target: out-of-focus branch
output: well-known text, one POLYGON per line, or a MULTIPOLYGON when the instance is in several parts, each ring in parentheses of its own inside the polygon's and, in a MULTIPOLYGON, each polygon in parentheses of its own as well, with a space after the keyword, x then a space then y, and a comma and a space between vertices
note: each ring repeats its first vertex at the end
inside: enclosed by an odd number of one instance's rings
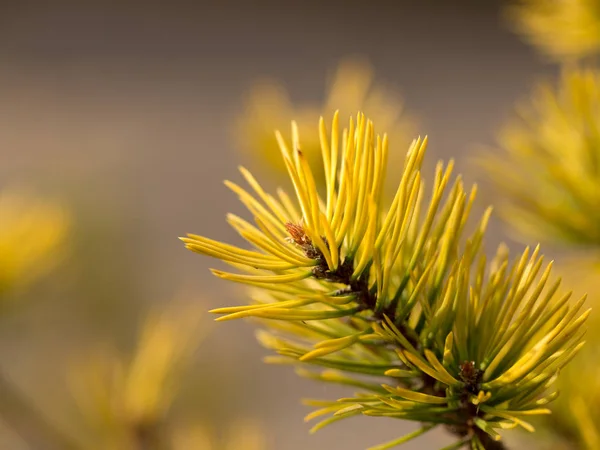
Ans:
POLYGON ((168 450, 164 437, 164 424, 157 422, 151 422, 143 424, 137 424, 133 430, 135 450, 168 450))
POLYGON ((57 450, 80 450, 81 446, 48 421, 44 416, 8 377, 0 371, 0 415, 8 426, 34 449, 57 450))

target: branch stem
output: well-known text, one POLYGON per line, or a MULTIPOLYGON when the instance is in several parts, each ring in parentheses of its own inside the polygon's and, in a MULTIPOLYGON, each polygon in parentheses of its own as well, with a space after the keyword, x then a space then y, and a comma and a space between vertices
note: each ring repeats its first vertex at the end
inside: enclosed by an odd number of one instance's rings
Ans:
POLYGON ((0 371, 0 414, 7 425, 32 448, 54 450, 80 450, 81 446, 50 422, 5 374, 0 371))

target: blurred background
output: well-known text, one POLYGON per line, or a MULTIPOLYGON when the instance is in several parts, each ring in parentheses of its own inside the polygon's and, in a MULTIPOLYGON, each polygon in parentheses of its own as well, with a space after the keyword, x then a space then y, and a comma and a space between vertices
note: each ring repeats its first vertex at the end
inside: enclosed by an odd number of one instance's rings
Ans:
MULTIPOLYGON (((64 222, 48 224, 37 218, 19 242, 27 242, 48 227, 64 227, 55 235, 58 262, 29 285, 5 291, 0 324, 0 449, 124 448, 120 442, 133 438, 134 448, 147 449, 145 433, 168 410, 169 438, 182 449, 251 449, 296 450, 309 448, 358 450, 398 436, 413 424, 377 418, 349 419, 310 436, 302 417, 310 410, 300 404, 300 398, 334 398, 344 391, 298 378, 290 368, 263 365, 260 358, 268 353, 253 340, 254 325, 244 322, 214 323, 208 309, 245 302, 244 294, 210 275, 213 262, 187 252, 176 238, 190 232, 240 244, 238 236, 225 225, 225 213, 246 214, 237 199, 222 183, 223 179, 241 180, 237 168, 241 162, 261 174, 269 171, 255 145, 262 130, 276 127, 252 120, 272 114, 286 126, 296 110, 301 117, 334 112, 328 97, 338 76, 348 84, 333 96, 342 100, 364 84, 382 87, 374 107, 385 111, 388 92, 401 98, 402 111, 393 112, 389 132, 397 130, 400 156, 413 135, 430 135, 429 160, 457 158, 457 169, 469 183, 478 179, 468 161, 479 146, 493 143, 496 130, 513 111, 514 102, 528 93, 536 76, 554 72, 501 21, 501 1, 403 1, 204 2, 134 3, 90 0, 86 2, 3 2, 0 8, 0 189, 27 190, 29 197, 59 207, 64 222), (198 309, 197 326, 182 330, 180 322, 163 320, 172 346, 162 364, 164 373, 172 369, 170 361, 187 358, 177 378, 176 393, 164 394, 166 406, 145 412, 109 399, 131 389, 136 366, 151 365, 157 351, 142 357, 145 343, 153 340, 143 333, 153 314, 175 304, 198 309), (110 421, 114 411, 135 419, 133 437, 122 438, 123 430, 110 421), (350 72, 335 72, 344 63, 350 72), (101 444, 110 434, 115 440, 101 444)), ((438 448, 453 441, 441 431, 404 448, 438 448)), ((507 237, 496 220, 489 233, 490 248, 507 237)))

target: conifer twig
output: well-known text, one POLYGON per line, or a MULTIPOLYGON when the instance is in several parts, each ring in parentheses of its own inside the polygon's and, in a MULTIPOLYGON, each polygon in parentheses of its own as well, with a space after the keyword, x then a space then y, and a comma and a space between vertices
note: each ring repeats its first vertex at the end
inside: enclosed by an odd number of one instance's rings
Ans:
MULTIPOLYGON (((398 189, 388 209, 384 206, 383 191, 389 139, 375 135, 373 123, 361 115, 340 133, 336 113, 329 133, 322 118, 319 125, 325 178, 325 195, 317 189, 314 175, 301 149, 298 127, 293 123, 291 147, 280 134, 276 134, 297 198, 297 204, 281 189, 276 196, 268 194, 246 168, 240 170, 254 194, 233 183, 226 182, 254 216, 254 225, 230 213, 229 222, 255 249, 248 250, 196 235, 181 238, 189 250, 220 259, 242 273, 213 270, 215 276, 254 287, 254 304, 213 309, 221 321, 252 316, 266 326, 257 334, 262 344, 278 353, 267 362, 314 366, 322 371, 300 370, 300 374, 309 378, 363 388, 363 392, 335 401, 308 401, 309 405, 321 408, 307 415, 307 420, 328 415, 310 431, 314 431, 344 418, 359 415, 390 417, 421 423, 425 428, 443 425, 459 438, 457 446, 467 440, 473 450, 502 450, 500 430, 517 426, 533 431, 526 417, 550 412, 545 406, 557 396, 550 389, 559 371, 582 348, 583 325, 590 311, 579 313, 586 297, 569 306, 569 294, 556 296, 560 282, 549 282, 552 264, 544 265, 539 249, 527 249, 512 263, 504 246, 489 261, 483 249, 483 238, 491 210, 486 210, 473 233, 464 240, 463 233, 477 190, 466 191, 460 178, 451 183, 452 164, 438 164, 428 202, 420 169, 428 140, 415 139, 407 153, 398 189)), ((409 435, 386 444, 384 448, 405 442, 409 435)))

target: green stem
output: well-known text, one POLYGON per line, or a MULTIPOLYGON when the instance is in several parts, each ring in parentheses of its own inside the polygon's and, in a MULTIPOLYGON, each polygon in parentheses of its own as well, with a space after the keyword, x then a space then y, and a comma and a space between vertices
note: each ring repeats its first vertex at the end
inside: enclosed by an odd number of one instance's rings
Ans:
POLYGON ((471 442, 471 437, 466 437, 452 444, 441 449, 439 450, 457 450, 463 447, 471 442))
POLYGON ((367 450, 387 450, 391 448, 402 444, 408 442, 408 441, 420 436, 435 427, 437 425, 426 425, 421 428, 414 431, 405 435, 400 438, 394 440, 374 447, 367 450))
POLYGON ((496 441, 491 438, 487 433, 480 433, 478 436, 481 443, 485 449, 486 450, 507 450, 507 447, 500 441, 496 441))

